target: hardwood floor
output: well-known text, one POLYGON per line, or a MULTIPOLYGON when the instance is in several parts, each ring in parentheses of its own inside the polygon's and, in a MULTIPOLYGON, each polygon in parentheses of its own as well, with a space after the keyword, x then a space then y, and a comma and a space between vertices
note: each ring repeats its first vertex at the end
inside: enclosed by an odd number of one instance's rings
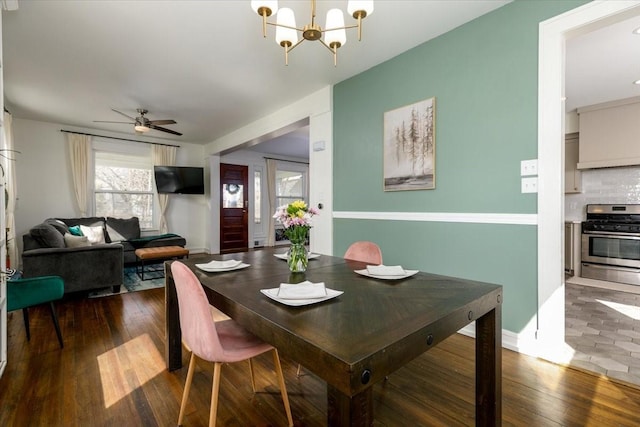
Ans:
MULTIPOLYGON (((8 366, 0 382, 0 426, 176 426, 189 355, 184 351, 182 369, 170 373, 163 367, 164 335, 163 288, 145 291, 94 299, 68 299, 57 304, 65 347, 61 350, 46 306, 30 309, 32 341, 27 342, 20 311, 10 313, 8 324, 8 366)), ((503 354, 503 425, 519 426, 640 426, 640 390, 599 376, 563 367, 505 350, 503 354)), ((376 426, 474 426, 474 340, 457 334, 389 376, 389 380, 374 386, 376 426)), ((257 393, 252 395, 247 363, 225 365, 222 374, 218 415, 218 426, 282 426, 287 422, 275 379, 271 357, 259 357, 256 366, 257 393)), ((301 378, 295 375, 297 364, 283 357, 283 367, 296 426, 325 426, 326 392, 324 383, 304 369, 301 378)), ((201 361, 195 374, 184 426, 207 426, 211 388, 211 366, 201 361)))

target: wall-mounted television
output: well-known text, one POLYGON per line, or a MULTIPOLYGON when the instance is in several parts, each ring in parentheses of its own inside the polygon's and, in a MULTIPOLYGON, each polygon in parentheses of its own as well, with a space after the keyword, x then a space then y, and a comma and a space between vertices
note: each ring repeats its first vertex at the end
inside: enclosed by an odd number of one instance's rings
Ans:
POLYGON ((204 169, 201 167, 163 166, 154 166, 154 172, 157 192, 163 194, 204 194, 204 169))

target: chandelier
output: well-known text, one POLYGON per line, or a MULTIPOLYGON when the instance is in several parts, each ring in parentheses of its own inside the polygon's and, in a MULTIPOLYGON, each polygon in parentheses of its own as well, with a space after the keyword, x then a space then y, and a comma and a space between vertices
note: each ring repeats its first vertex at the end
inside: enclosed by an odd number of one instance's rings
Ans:
POLYGON ((373 0, 348 1, 347 10, 357 21, 356 25, 345 26, 342 10, 335 8, 327 11, 326 26, 324 30, 315 22, 316 12, 316 0, 311 0, 311 22, 301 28, 296 27, 295 15, 291 8, 282 8, 278 10, 278 0, 251 0, 251 6, 255 12, 262 17, 263 38, 266 37, 268 24, 276 27, 275 39, 278 44, 284 48, 285 56, 285 64, 288 65, 288 53, 305 40, 314 41, 319 41, 332 52, 334 60, 334 66, 337 66, 337 50, 346 43, 346 29, 358 28, 358 40, 361 40, 362 30, 362 20, 373 12, 373 0), (268 22, 267 18, 277 12, 277 23, 268 22), (298 32, 302 33, 302 38, 298 40, 298 32))

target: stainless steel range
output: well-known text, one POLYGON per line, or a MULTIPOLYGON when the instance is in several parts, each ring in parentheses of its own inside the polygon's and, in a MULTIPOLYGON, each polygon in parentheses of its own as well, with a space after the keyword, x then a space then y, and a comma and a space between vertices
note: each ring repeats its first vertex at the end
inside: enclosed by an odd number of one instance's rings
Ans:
POLYGON ((640 204, 626 205, 594 205, 587 205, 586 220, 582 223, 581 266, 581 276, 587 278, 636 285, 640 285, 640 204))

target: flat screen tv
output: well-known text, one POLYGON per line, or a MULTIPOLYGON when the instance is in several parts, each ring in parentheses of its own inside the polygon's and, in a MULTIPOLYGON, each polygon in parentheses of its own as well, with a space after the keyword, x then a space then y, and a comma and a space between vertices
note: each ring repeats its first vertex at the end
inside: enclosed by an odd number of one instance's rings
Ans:
POLYGON ((200 167, 161 166, 154 166, 154 171, 156 186, 158 193, 171 194, 204 194, 204 169, 200 167))

